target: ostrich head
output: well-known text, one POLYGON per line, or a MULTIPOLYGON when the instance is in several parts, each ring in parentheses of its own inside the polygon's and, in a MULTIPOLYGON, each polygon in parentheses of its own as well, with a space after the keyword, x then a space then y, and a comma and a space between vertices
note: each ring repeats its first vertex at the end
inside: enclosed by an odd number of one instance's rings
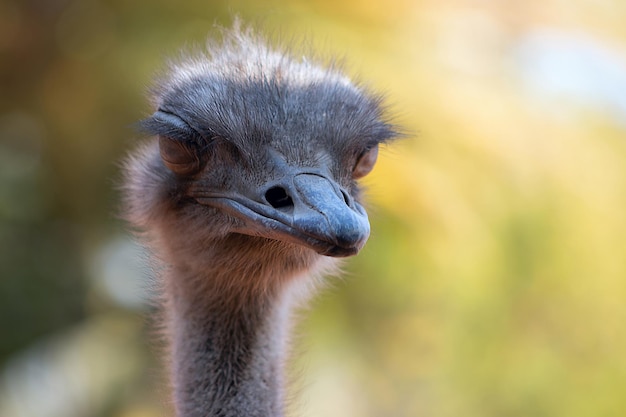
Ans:
POLYGON ((384 120, 379 97, 352 83, 335 68, 325 69, 304 59, 297 60, 275 51, 249 31, 226 32, 223 44, 210 46, 208 54, 194 57, 174 64, 154 89, 155 112, 141 123, 142 130, 159 138, 144 149, 130 164, 130 219, 136 225, 151 230, 153 236, 165 250, 163 256, 196 264, 203 259, 202 252, 212 248, 225 253, 236 248, 257 253, 259 260, 269 257, 295 269, 308 266, 321 255, 343 257, 357 254, 369 236, 369 225, 356 180, 370 172, 376 160, 379 144, 395 136, 394 128, 384 120))

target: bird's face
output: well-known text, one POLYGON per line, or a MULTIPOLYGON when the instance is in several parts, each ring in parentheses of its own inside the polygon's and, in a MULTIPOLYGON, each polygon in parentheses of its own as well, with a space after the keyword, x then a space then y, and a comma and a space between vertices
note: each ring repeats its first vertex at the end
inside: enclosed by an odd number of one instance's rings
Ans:
POLYGON ((337 84, 298 86, 283 85, 277 81, 239 83, 208 79, 198 79, 162 94, 158 110, 142 124, 150 132, 158 136, 161 161, 172 180, 171 195, 182 203, 205 207, 207 218, 229 218, 229 232, 303 245, 323 255, 342 257, 356 254, 366 243, 370 230, 367 214, 360 202, 356 180, 368 174, 376 162, 379 144, 393 135, 389 126, 380 120, 377 102, 367 97, 354 87, 337 84))

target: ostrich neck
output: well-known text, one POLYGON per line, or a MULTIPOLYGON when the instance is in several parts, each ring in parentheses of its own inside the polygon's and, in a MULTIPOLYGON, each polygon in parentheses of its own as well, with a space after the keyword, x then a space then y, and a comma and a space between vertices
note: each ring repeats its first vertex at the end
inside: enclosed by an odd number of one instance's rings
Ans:
MULTIPOLYGON (((169 298, 166 303, 166 313, 168 317, 168 331, 171 338, 171 368, 176 412, 178 417, 279 417, 283 415, 282 404, 282 361, 288 323, 287 319, 289 306, 285 285, 275 285, 262 291, 248 288, 241 289, 241 274, 236 271, 228 273, 208 271, 202 273, 182 272, 173 268, 166 282, 169 298)), ((245 281, 252 282, 268 278, 249 275, 245 281)), ((281 282, 279 278, 271 282, 281 282)))

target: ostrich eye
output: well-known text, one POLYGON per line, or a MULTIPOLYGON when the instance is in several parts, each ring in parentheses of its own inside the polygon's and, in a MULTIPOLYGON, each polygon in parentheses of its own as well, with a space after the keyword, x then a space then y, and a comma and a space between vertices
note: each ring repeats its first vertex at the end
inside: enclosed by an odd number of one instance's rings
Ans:
POLYGON ((370 173, 374 166, 376 162, 378 154, 378 143, 372 147, 366 150, 359 158, 353 170, 352 175, 354 179, 358 179, 363 177, 370 173))
POLYGON ((159 145, 160 155, 166 167, 179 176, 189 176, 198 172, 202 167, 201 161, 198 154, 196 145, 191 142, 174 139, 163 135, 159 135, 159 145))

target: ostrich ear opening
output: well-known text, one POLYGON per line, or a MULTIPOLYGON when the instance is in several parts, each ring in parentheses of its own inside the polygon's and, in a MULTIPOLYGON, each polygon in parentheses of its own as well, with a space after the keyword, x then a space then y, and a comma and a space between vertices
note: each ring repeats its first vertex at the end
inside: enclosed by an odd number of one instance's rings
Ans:
POLYGON ((190 176, 199 172, 202 167, 202 163, 196 145, 190 142, 185 142, 168 137, 169 136, 159 135, 159 148, 161 158, 167 168, 179 176, 190 176))
POLYGON ((379 146, 377 144, 372 147, 364 152, 359 158, 353 170, 352 175, 353 178, 356 179, 362 178, 371 172, 377 160, 379 146))

